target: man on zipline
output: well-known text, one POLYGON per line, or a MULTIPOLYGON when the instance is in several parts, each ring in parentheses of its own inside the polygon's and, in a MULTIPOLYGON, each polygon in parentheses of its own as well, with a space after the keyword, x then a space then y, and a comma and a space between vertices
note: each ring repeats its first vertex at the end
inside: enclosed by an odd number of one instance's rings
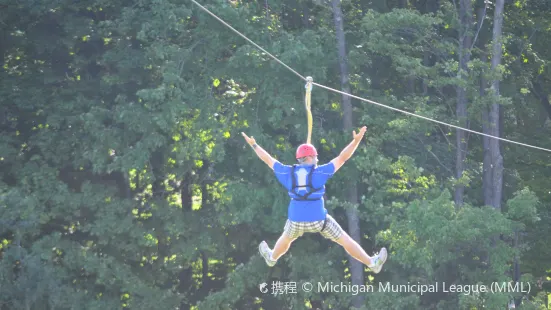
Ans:
POLYGON ((327 211, 324 206, 325 183, 333 176, 352 155, 361 141, 366 130, 365 125, 359 133, 353 132, 353 140, 337 157, 327 164, 318 166, 317 152, 314 146, 310 144, 302 144, 297 148, 296 155, 299 164, 291 166, 282 164, 256 144, 254 137, 248 137, 245 133, 241 133, 248 144, 253 148, 260 159, 273 169, 278 180, 287 190, 291 200, 288 209, 288 217, 282 234, 275 245, 272 251, 264 240, 259 246, 259 251, 266 261, 267 265, 271 267, 275 265, 278 259, 288 251, 291 243, 305 233, 319 233, 324 237, 337 243, 343 247, 347 253, 370 268, 375 273, 379 273, 387 258, 387 248, 382 248, 380 252, 371 258, 355 240, 348 235, 327 211))

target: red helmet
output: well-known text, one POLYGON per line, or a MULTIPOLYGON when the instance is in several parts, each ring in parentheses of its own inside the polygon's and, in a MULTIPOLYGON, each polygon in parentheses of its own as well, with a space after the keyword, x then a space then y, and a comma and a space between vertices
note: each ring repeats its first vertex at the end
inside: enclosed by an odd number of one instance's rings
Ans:
POLYGON ((316 149, 313 145, 309 144, 303 144, 299 146, 296 151, 296 157, 297 159, 309 156, 316 156, 318 155, 316 149))

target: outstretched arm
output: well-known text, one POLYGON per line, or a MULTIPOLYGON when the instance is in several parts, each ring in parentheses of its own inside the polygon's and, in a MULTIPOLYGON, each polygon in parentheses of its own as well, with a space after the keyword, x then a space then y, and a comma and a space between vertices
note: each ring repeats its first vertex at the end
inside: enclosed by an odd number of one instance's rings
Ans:
POLYGON ((256 144, 254 137, 248 137, 246 134, 242 132, 243 137, 244 137, 247 142, 254 150, 259 158, 264 162, 265 162, 272 170, 275 162, 275 159, 268 153, 262 148, 256 144))
POLYGON ((346 146, 336 158, 331 161, 334 164, 335 168, 335 172, 341 168, 347 160, 349 160, 355 151, 362 139, 366 130, 365 126, 360 129, 360 131, 357 135, 355 131, 353 131, 353 139, 348 146, 346 146))

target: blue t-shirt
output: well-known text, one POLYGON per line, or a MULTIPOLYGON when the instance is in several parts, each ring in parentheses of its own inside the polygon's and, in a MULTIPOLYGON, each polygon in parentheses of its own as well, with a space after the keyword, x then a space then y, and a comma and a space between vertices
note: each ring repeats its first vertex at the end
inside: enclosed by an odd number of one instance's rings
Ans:
MULTIPOLYGON (((312 187, 320 190, 308 197, 311 199, 320 198, 320 200, 309 201, 292 199, 297 195, 291 191, 292 185, 292 176, 293 166, 280 164, 277 160, 274 165, 273 169, 278 181, 288 191, 291 201, 288 207, 288 219, 292 221, 301 222, 308 222, 324 220, 326 217, 327 211, 324 206, 323 196, 325 193, 325 183, 335 174, 335 166, 331 162, 320 166, 310 165, 298 165, 295 171, 296 186, 304 186, 308 185, 308 175, 311 169, 314 169, 312 176, 312 187)), ((295 189, 296 193, 303 195, 312 190, 304 187, 295 189)))

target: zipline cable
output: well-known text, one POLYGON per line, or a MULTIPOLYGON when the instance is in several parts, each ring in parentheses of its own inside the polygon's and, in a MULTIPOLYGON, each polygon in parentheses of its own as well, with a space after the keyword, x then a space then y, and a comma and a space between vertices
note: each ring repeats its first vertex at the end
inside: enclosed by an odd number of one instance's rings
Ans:
POLYGON ((473 133, 493 138, 498 139, 503 141, 520 145, 537 149, 549 152, 551 152, 551 149, 548 149, 531 145, 518 142, 498 137, 479 132, 461 127, 436 120, 409 112, 405 111, 379 103, 353 95, 331 88, 314 82, 313 85, 345 95, 349 96, 356 99, 370 103, 390 109, 396 111, 409 115, 421 118, 430 121, 451 127, 473 133))
MULTIPOLYGON (((450 124, 413 113, 402 110, 392 107, 370 100, 353 95, 313 82, 312 84, 331 91, 373 104, 399 112, 433 122, 447 126, 476 134, 492 138, 511 143, 544 151, 551 152, 551 149, 544 148, 527 144, 514 141, 491 135, 450 124)), ((268 55, 294 73, 302 79, 308 82, 307 79, 268 52, 225 22, 207 9, 194 0, 190 0, 195 4, 232 30, 268 55)), ((310 129, 309 127, 309 138, 310 136, 310 129)), ((307 107, 307 111, 309 111, 308 106, 307 107)))
POLYGON ((190 0, 197 5, 202 9, 229 28, 249 42, 258 48, 278 62, 284 66, 289 70, 294 73, 303 80, 306 81, 306 78, 287 65, 271 54, 239 32, 217 16, 201 5, 194 0, 190 0))

